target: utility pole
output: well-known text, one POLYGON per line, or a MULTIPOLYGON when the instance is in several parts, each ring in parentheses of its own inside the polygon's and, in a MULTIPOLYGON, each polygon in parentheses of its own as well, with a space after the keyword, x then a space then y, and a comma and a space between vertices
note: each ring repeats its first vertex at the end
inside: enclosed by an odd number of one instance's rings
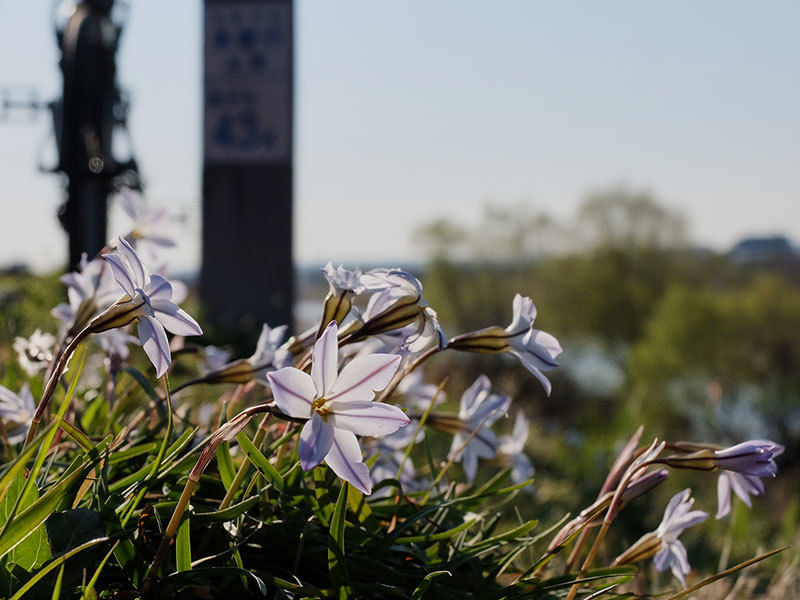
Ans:
POLYGON ((204 153, 203 182, 203 243, 200 291, 210 322, 219 327, 240 332, 249 340, 255 340, 264 322, 272 326, 292 323, 293 287, 292 240, 293 60, 293 0, 205 0, 204 153))
POLYGON ((82 0, 79 4, 63 3, 60 15, 65 21, 56 23, 56 37, 61 52, 60 65, 63 76, 63 97, 51 104, 58 151, 58 165, 54 170, 64 173, 67 178, 67 197, 59 211, 59 218, 69 237, 69 265, 72 270, 77 267, 84 252, 92 257, 106 245, 107 204, 109 195, 120 183, 135 188, 140 187, 137 165, 132 157, 125 162, 117 162, 112 153, 112 138, 115 128, 126 126, 127 105, 117 85, 115 59, 123 23, 112 19, 113 0, 82 0))

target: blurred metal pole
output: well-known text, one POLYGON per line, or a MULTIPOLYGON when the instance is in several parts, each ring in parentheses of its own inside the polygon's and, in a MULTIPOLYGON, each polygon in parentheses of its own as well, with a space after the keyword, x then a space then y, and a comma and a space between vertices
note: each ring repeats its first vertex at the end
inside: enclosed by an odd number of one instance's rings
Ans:
POLYGON ((74 8, 63 30, 57 32, 61 53, 60 65, 63 75, 63 95, 60 107, 54 110, 55 124, 59 146, 59 159, 58 170, 66 174, 68 179, 66 200, 59 211, 59 218, 69 237, 69 267, 75 269, 84 251, 91 256, 101 250, 106 242, 106 222, 107 202, 116 168, 111 152, 114 109, 118 95, 115 76, 115 57, 120 31, 111 20, 112 0, 85 0, 74 8))
POLYGON ((293 0, 205 0, 204 151, 203 186, 203 241, 200 292, 210 322, 220 328, 238 331, 250 340, 255 340, 264 321, 271 325, 292 324, 293 286, 292 240, 293 144, 293 0))

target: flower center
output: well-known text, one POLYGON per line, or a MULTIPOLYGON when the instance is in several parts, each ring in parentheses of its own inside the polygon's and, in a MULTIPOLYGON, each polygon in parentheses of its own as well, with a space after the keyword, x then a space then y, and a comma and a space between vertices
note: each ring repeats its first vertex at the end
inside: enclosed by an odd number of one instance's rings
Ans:
POLYGON ((331 411, 330 407, 326 406, 328 399, 321 397, 323 398, 318 398, 312 401, 312 410, 318 414, 324 419, 326 420, 331 411))

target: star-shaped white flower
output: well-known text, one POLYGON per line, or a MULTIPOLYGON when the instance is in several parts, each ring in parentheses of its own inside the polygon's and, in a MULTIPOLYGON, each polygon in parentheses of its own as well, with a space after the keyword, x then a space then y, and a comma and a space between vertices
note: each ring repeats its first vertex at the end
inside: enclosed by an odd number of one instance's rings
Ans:
POLYGON ((553 369, 558 365, 555 359, 563 350, 555 337, 548 333, 534 328, 533 324, 537 314, 535 306, 529 297, 524 297, 517 293, 512 304, 513 310, 512 323, 505 329, 511 348, 510 352, 519 358, 522 363, 544 386, 549 396, 551 389, 551 384, 543 372, 553 369))
POLYGON ((448 342, 448 348, 473 352, 492 353, 500 353, 507 352, 517 357, 520 361, 543 385, 548 395, 551 393, 551 384, 543 372, 555 368, 558 364, 555 359, 563 350, 555 337, 550 334, 534 328, 533 324, 536 317, 536 308, 530 298, 516 294, 513 303, 512 323, 505 329, 495 326, 457 336, 448 342))
POLYGON ((97 316, 89 325, 95 333, 123 326, 136 319, 138 336, 147 355, 156 369, 158 378, 166 371, 171 361, 171 354, 165 328, 176 335, 200 335, 203 331, 194 319, 172 302, 173 291, 170 282, 162 276, 155 274, 151 275, 129 243, 123 237, 118 240, 117 253, 104 254, 103 257, 111 267, 115 279, 126 294, 103 313, 97 316))
POLYGON ((169 215, 165 209, 150 210, 145 206, 143 198, 134 194, 132 190, 124 188, 121 193, 121 206, 134 223, 129 237, 136 243, 140 243, 148 248, 148 252, 152 259, 156 257, 159 248, 168 248, 176 245, 174 240, 163 233, 168 223, 169 215))
POLYGON ((654 534, 661 540, 661 548, 654 558, 654 565, 658 571, 665 571, 668 567, 685 587, 685 577, 691 570, 685 547, 677 538, 686 528, 704 521, 708 517, 707 513, 697 510, 690 510, 695 500, 691 498, 691 489, 685 489, 672 497, 666 509, 661 523, 654 534))
POLYGON ((411 422, 399 407, 373 402, 374 392, 386 387, 395 373, 401 360, 398 355, 374 354, 353 359, 338 373, 338 326, 333 320, 313 346, 311 375, 293 367, 287 367, 266 374, 276 403, 284 413, 292 417, 308 419, 301 431, 298 448, 302 469, 309 470, 324 460, 338 476, 352 484, 364 494, 371 494, 372 484, 356 435, 369 436, 390 434, 411 422))
POLYGON ((486 375, 481 375, 464 393, 461 398, 458 416, 462 424, 461 430, 455 434, 451 445, 450 456, 456 455, 462 463, 467 480, 471 482, 477 473, 478 459, 491 459, 496 456, 499 442, 495 434, 487 427, 506 414, 511 400, 508 396, 490 393, 491 383, 486 375))
POLYGON ((52 358, 52 352, 55 341, 54 336, 38 329, 28 338, 16 337, 12 347, 17 353, 19 363, 29 376, 33 377, 40 371, 47 367, 52 358))
MULTIPOLYGON (((500 439, 499 452, 510 460, 512 468, 512 480, 515 484, 519 484, 529 480, 533 477, 535 470, 529 458, 525 453, 525 445, 527 441, 529 433, 529 421, 520 409, 517 414, 512 433, 509 435, 503 435, 500 439)), ((532 491, 532 488, 527 488, 532 491)))
POLYGON ((7 430, 8 441, 12 444, 18 443, 24 439, 29 428, 36 407, 28 384, 26 382, 18 395, 0 384, 0 417, 13 425, 10 429, 6 424, 7 430))
POLYGON ((731 506, 731 490, 748 506, 751 507, 750 495, 760 495, 764 493, 764 485, 760 478, 765 477, 776 477, 777 467, 773 459, 784 452, 784 446, 768 440, 751 440, 714 453, 718 468, 723 469, 718 480, 718 510, 715 518, 719 519, 729 514, 731 506))

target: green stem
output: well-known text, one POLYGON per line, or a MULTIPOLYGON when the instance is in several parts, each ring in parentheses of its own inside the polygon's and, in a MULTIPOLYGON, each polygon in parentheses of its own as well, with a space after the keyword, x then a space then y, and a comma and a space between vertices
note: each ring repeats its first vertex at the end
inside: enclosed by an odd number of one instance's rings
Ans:
POLYGON ((56 388, 58 382, 63 373, 70 358, 79 345, 90 333, 90 329, 88 325, 76 335, 60 355, 52 372, 48 379, 40 401, 33 416, 29 430, 25 440, 23 448, 27 447, 37 435, 42 419, 56 388))
MULTIPOLYGON (((249 458, 245 455, 243 461, 238 470, 225 496, 219 506, 219 510, 224 510, 230 506, 236 494, 240 488, 246 476, 251 464, 249 458)), ((268 413, 264 415, 252 442, 258 449, 266 436, 267 430, 267 425, 272 414, 268 413)))

